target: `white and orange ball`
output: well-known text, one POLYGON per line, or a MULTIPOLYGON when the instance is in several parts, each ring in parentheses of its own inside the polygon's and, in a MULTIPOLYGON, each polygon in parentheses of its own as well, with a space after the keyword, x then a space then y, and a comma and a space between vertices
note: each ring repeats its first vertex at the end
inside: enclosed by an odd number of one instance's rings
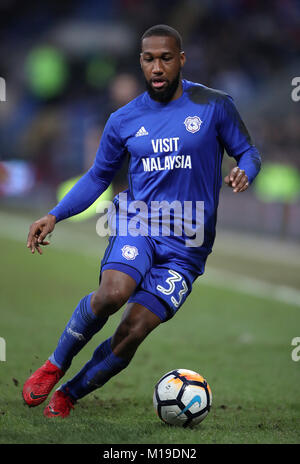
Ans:
POLYGON ((171 425, 175 425, 184 427, 193 426, 202 422, 209 412, 212 402, 212 393, 210 387, 205 379, 199 374, 193 371, 185 369, 177 369, 169 372, 160 378, 155 387, 153 397, 153 402, 156 413, 162 421, 171 425))

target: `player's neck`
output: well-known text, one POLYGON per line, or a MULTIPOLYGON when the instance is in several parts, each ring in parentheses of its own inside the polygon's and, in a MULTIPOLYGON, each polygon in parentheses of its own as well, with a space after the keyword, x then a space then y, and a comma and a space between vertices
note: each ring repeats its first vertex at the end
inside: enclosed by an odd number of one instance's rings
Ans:
POLYGON ((178 86, 170 101, 173 101, 181 97, 183 92, 182 80, 180 77, 179 81, 178 86))

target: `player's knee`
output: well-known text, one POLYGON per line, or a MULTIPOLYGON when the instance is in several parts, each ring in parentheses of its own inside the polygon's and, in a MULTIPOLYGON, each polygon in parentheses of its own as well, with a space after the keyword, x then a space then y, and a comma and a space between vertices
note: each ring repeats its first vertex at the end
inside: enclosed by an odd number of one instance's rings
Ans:
POLYGON ((144 340, 148 333, 148 330, 144 327, 133 327, 132 329, 131 327, 127 336, 127 343, 132 346, 135 347, 139 346, 140 343, 144 340))
POLYGON ((133 324, 128 321, 124 320, 119 326, 115 334, 115 339, 117 344, 120 343, 129 348, 134 348, 138 347, 140 343, 144 340, 150 331, 146 324, 139 323, 137 324, 133 324))
POLYGON ((91 300, 93 312, 99 316, 108 316, 114 313, 124 305, 136 287, 136 283, 133 278, 121 272, 110 270, 105 270, 102 275, 100 287, 98 289, 93 295, 91 300))
POLYGON ((94 293, 94 296, 92 300, 92 307, 95 314, 99 316, 108 316, 112 314, 122 307, 128 299, 128 295, 126 293, 122 288, 111 285, 110 287, 106 286, 100 287, 98 291, 94 293))

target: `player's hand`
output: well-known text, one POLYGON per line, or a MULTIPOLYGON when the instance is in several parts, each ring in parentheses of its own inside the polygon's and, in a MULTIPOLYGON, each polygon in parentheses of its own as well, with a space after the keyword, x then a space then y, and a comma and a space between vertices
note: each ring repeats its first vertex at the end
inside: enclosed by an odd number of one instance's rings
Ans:
POLYGON ((27 240, 27 247, 31 250, 32 254, 37 250, 40 255, 42 254, 41 245, 44 246, 49 245, 50 241, 45 241, 46 236, 54 230, 55 225, 56 221, 56 217, 49 214, 34 222, 30 227, 30 228, 27 240))
POLYGON ((224 179, 224 181, 228 186, 233 188, 233 192, 236 193, 242 192, 246 190, 249 186, 249 182, 248 177, 245 173, 245 171, 240 169, 239 167, 234 167, 229 174, 224 179))

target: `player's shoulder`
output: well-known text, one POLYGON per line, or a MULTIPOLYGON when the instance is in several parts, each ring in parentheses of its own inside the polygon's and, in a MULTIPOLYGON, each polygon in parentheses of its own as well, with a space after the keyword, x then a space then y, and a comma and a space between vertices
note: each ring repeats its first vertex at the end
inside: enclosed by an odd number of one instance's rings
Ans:
POLYGON ((112 123, 119 124, 123 121, 126 120, 131 117, 138 112, 143 109, 143 104, 145 93, 146 92, 144 92, 126 104, 110 114, 110 120, 112 123))
POLYGON ((220 103, 225 101, 232 100, 232 97, 227 93, 221 90, 213 88, 208 87, 202 84, 190 81, 185 80, 185 89, 187 94, 191 101, 198 104, 203 104, 220 103))

